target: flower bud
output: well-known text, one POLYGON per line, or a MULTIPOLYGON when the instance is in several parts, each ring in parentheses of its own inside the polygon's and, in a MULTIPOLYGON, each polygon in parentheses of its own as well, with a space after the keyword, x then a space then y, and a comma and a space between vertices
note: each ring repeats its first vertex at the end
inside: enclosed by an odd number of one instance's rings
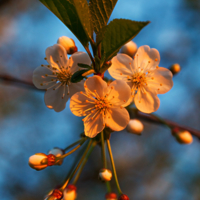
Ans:
POLYGON ((77 195, 76 191, 77 189, 75 185, 68 185, 64 191, 63 196, 63 200, 75 200, 77 195))
POLYGON ((78 51, 77 46, 76 48, 74 40, 66 36, 61 36, 63 37, 59 37, 57 41, 57 43, 61 45, 66 49, 67 53, 68 54, 72 54, 78 51))
POLYGON ((103 169, 100 170, 99 175, 100 180, 105 181, 110 181, 112 178, 112 172, 108 169, 103 168, 103 169))
POLYGON ((176 139, 179 143, 184 144, 191 144, 193 142, 193 138, 190 132, 186 130, 180 130, 179 128, 175 128, 172 130, 172 134, 176 139))
POLYGON ((133 57, 135 54, 137 50, 137 46, 136 43, 135 43, 132 41, 129 42, 122 46, 121 51, 120 49, 120 53, 123 53, 129 55, 131 57, 133 57))
POLYGON ((177 63, 173 64, 170 68, 170 70, 174 75, 180 72, 181 70, 181 68, 179 64, 177 63))
POLYGON ((106 200, 117 200, 117 195, 114 193, 107 193, 105 196, 106 200))
MULTIPOLYGON (((52 154, 56 156, 54 157, 59 157, 63 155, 64 153, 65 152, 61 149, 56 147, 52 149, 48 152, 48 154, 52 154)), ((56 162, 56 165, 61 165, 63 161, 63 160, 58 161, 60 162, 56 162)))
POLYGON ((41 170, 47 167, 47 166, 51 166, 55 164, 55 156, 52 154, 47 155, 42 153, 35 153, 37 154, 33 155, 29 158, 29 166, 34 169, 39 171, 40 170, 41 170))
POLYGON ((126 128, 128 132, 136 134, 141 134, 142 130, 143 132, 144 127, 141 121, 137 119, 131 119, 128 124, 126 128))
POLYGON ((56 189, 54 189, 51 194, 46 197, 45 200, 61 200, 63 196, 63 194, 60 190, 56 189))
POLYGON ((127 195, 124 194, 120 195, 120 196, 118 200, 129 200, 129 197, 127 195))

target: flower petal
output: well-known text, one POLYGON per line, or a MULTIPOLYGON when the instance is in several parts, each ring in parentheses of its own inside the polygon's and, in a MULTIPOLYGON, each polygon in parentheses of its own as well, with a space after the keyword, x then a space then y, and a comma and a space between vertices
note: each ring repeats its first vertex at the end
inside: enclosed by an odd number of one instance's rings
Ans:
POLYGON ((111 63, 112 63, 108 70, 109 73, 113 78, 118 79, 126 80, 127 78, 127 76, 131 76, 133 72, 132 71, 131 66, 133 63, 133 59, 129 56, 125 54, 117 54, 117 56, 113 57, 113 60, 112 58, 111 63))
MULTIPOLYGON (((63 110, 66 106, 66 102, 68 101, 69 97, 69 95, 67 95, 67 86, 61 86, 57 89, 53 90, 53 88, 50 89, 46 91, 45 95, 44 96, 45 103, 48 108, 53 109, 57 112, 59 112, 63 110), (64 93, 65 93, 64 98, 62 98, 64 93)), ((61 83, 56 84, 58 85, 61 83)))
POLYGON ((77 52, 73 54, 72 54, 69 60, 69 66, 71 66, 70 71, 72 73, 76 72, 79 68, 81 69, 83 69, 79 67, 78 64, 79 63, 90 65, 91 65, 91 60, 87 53, 83 52, 77 52))
POLYGON ((129 99, 131 95, 131 90, 129 86, 125 81, 120 80, 116 80, 114 81, 108 86, 106 96, 107 94, 107 99, 114 105, 123 106, 123 104, 125 104, 129 99))
POLYGON ((58 68, 65 66, 63 67, 67 67, 68 65, 68 57, 66 51, 64 47, 58 44, 55 44, 55 45, 48 47, 45 52, 48 64, 49 63, 53 68, 60 69, 58 68))
POLYGON ((172 88, 173 84, 172 78, 173 76, 170 70, 167 69, 162 67, 158 67, 160 68, 153 70, 155 71, 151 71, 151 77, 148 81, 148 87, 152 89, 150 90, 154 90, 157 91, 158 94, 163 94, 167 92, 172 88))
POLYGON ((96 92, 100 97, 104 97, 107 87, 107 83, 99 76, 94 75, 93 77, 89 77, 85 82, 84 85, 86 92, 91 92, 89 91, 93 92, 95 97, 96 97, 96 96, 94 92, 95 90, 96 92))
POLYGON ((103 130, 105 126, 104 122, 103 113, 99 111, 97 111, 88 115, 84 119, 84 127, 85 135, 91 138, 95 137, 95 136, 103 130))
POLYGON ((70 97, 74 95, 75 93, 80 91, 84 91, 84 82, 86 81, 82 80, 80 82, 74 83, 70 83, 69 90, 69 95, 70 97))
POLYGON ((158 65, 160 61, 160 55, 158 51, 159 50, 153 49, 155 48, 150 49, 150 47, 146 45, 139 47, 137 53, 136 51, 134 62, 134 66, 140 67, 140 69, 144 69, 146 71, 155 69, 158 65))
POLYGON ((149 113, 154 112, 158 109, 160 105, 160 101, 158 97, 157 98, 157 93, 150 90, 147 90, 147 88, 143 88, 143 91, 139 90, 138 89, 137 93, 134 98, 134 102, 137 108, 141 111, 145 113, 149 113))
POLYGON ((112 130, 116 131, 120 131, 124 129, 126 127, 130 120, 130 117, 128 111, 124 108, 116 107, 112 107, 113 108, 109 109, 109 113, 108 116, 106 113, 106 126, 110 127, 112 130))
POLYGON ((40 66, 35 69, 33 73, 33 84, 39 89, 46 89, 53 85, 55 85, 56 82, 48 83, 49 84, 45 84, 43 83, 51 82, 52 78, 53 77, 48 77, 44 75, 48 74, 46 75, 52 75, 52 71, 46 67, 48 66, 46 65, 42 67, 40 66))
MULTIPOLYGON (((70 109, 73 114, 80 117, 83 116, 84 116, 89 113, 90 113, 90 111, 88 112, 89 111, 85 111, 94 107, 94 104, 86 102, 88 101, 92 101, 93 100, 89 98, 84 95, 84 93, 80 92, 78 92, 72 96, 70 100, 70 109), (86 112, 85 114, 83 113, 86 112)), ((94 98, 93 102, 95 100, 94 98)))

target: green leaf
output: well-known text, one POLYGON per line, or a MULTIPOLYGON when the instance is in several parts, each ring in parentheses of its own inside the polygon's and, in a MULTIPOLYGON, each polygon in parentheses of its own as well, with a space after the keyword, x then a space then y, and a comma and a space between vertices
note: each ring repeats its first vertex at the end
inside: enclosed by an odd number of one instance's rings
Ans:
POLYGON ((92 40, 92 30, 90 20, 89 9, 88 5, 87 0, 40 0, 43 4, 57 16, 72 32, 79 40, 83 45, 85 47, 87 46, 89 41, 92 40))
POLYGON ((76 72, 72 75, 71 80, 71 82, 74 83, 76 83, 80 81, 85 77, 81 75, 88 71, 89 70, 81 70, 76 72))
POLYGON ((124 19, 115 19, 109 23, 106 29, 103 41, 102 42, 102 60, 103 62, 109 60, 118 52, 121 47, 122 46, 131 40, 139 33, 141 29, 145 27, 149 22, 140 22, 124 19))
POLYGON ((91 69, 92 69, 92 67, 86 64, 80 63, 78 63, 78 66, 82 68, 91 69))
POLYGON ((89 3, 89 8, 91 16, 92 24, 93 22, 94 31, 95 31, 97 35, 98 41, 97 43, 99 43, 99 40, 100 42, 104 33, 104 29, 103 29, 107 24, 111 14, 117 2, 117 0, 91 0, 89 3), (100 32, 101 30, 101 34, 100 32))

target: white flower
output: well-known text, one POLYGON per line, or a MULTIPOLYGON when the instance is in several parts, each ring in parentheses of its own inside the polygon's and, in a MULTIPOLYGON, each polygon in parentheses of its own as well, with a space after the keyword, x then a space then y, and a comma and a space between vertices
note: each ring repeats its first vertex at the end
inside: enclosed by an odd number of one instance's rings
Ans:
POLYGON ((112 172, 108 169, 101 169, 99 173, 99 178, 103 181, 110 181, 112 178, 112 172))
POLYGON ((74 40, 66 36, 61 36, 63 37, 59 37, 57 41, 57 43, 63 46, 66 50, 68 54, 71 54, 77 52, 77 46, 76 48, 74 40))
POLYGON ((128 132, 137 134, 141 134, 142 130, 143 132, 144 127, 141 121, 137 119, 131 119, 128 124, 126 129, 127 129, 128 132))
POLYGON ((72 76, 75 72, 79 70, 78 63, 81 63, 89 65, 91 64, 91 60, 87 54, 83 52, 79 52, 75 53, 68 59, 66 51, 61 45, 56 44, 46 49, 46 59, 49 65, 42 65, 35 69, 33 73, 33 82, 36 87, 40 89, 47 89, 44 97, 45 103, 48 108, 53 109, 57 112, 62 111, 65 107, 68 100, 72 95, 79 91, 83 90, 83 86, 84 82, 83 80, 77 83, 71 83, 70 80, 72 76))
POLYGON ((158 99, 157 94, 163 94, 167 92, 172 88, 173 84, 172 77, 172 73, 168 69, 161 67, 157 67, 160 61, 160 57, 159 52, 155 49, 150 49, 150 47, 145 45, 140 47, 136 53, 134 59, 124 54, 119 54, 112 59, 112 65, 108 70, 110 74, 113 78, 123 80, 127 82, 131 88, 132 94, 132 98, 130 98, 128 104, 133 100, 137 108, 143 112, 148 113, 154 112, 159 108, 160 102, 159 97, 158 99))
POLYGON ((84 127, 85 135, 92 138, 96 136, 100 132, 107 126, 111 128, 112 130, 117 131, 123 130, 127 125, 130 119, 129 114, 123 106, 128 100, 130 97, 131 91, 129 86, 123 81, 117 80, 108 85, 100 76, 94 76, 87 79, 84 84, 85 92, 79 92, 72 96, 70 102, 70 108, 73 114, 77 116, 87 116, 83 119, 84 123, 84 127))
POLYGON ((32 155, 29 159, 29 166, 34 169, 39 170, 41 170, 47 167, 48 166, 47 162, 48 164, 48 158, 46 154, 40 153, 36 153, 38 154, 32 155))
POLYGON ((122 46, 121 50, 120 48, 120 53, 123 53, 129 55, 131 57, 133 57, 135 54, 137 50, 137 46, 136 43, 135 43, 132 41, 129 42, 122 46))

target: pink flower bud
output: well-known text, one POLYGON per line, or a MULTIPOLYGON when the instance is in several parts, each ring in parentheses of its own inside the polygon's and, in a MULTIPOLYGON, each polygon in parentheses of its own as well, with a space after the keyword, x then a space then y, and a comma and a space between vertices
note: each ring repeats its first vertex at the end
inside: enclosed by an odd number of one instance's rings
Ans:
POLYGON ((77 195, 76 191, 77 189, 75 185, 68 185, 64 191, 63 193, 64 197, 63 195, 63 200, 75 200, 77 195))
POLYGON ((173 64, 170 68, 170 70, 174 75, 180 72, 181 70, 181 68, 179 64, 177 63, 173 64))
POLYGON ((47 167, 48 166, 47 162, 48 163, 47 155, 42 153, 35 153, 37 154, 33 155, 29 158, 29 166, 34 169, 39 170, 41 170, 47 167))
POLYGON ((112 172, 108 169, 103 168, 103 169, 100 170, 99 175, 100 180, 105 181, 110 181, 112 178, 112 172))
POLYGON ((179 128, 175 127, 176 128, 172 129, 172 134, 180 144, 191 144, 193 142, 193 138, 190 132, 186 130, 180 130, 179 128))
POLYGON ((55 156, 52 154, 47 155, 43 153, 36 153, 36 154, 31 156, 29 159, 29 166, 34 169, 39 171, 40 170, 41 170, 47 167, 47 166, 51 166, 55 164, 55 156))
MULTIPOLYGON (((48 152, 48 154, 52 154, 56 156, 54 157, 59 157, 63 155, 64 153, 65 152, 61 149, 56 147, 52 149, 48 152)), ((63 160, 58 161, 60 162, 56 162, 56 165, 61 165, 63 161, 63 160)))
POLYGON ((72 54, 78 51, 77 46, 76 48, 74 40, 66 36, 61 36, 63 37, 59 37, 58 41, 56 42, 61 45, 66 49, 67 53, 68 54, 72 54))
POLYGON ((127 195, 124 194, 120 195, 120 196, 118 200, 129 200, 129 197, 127 195))
POLYGON ((127 127, 127 131, 131 133, 137 134, 141 134, 142 130, 143 132, 144 127, 141 121, 137 119, 131 119, 128 124, 127 127))
POLYGON ((120 53, 123 53, 129 55, 131 57, 133 57, 135 54, 137 50, 137 45, 132 41, 129 42, 122 46, 121 51, 120 49, 120 53))
POLYGON ((106 200, 117 200, 117 195, 114 193, 107 193, 105 196, 106 200))

